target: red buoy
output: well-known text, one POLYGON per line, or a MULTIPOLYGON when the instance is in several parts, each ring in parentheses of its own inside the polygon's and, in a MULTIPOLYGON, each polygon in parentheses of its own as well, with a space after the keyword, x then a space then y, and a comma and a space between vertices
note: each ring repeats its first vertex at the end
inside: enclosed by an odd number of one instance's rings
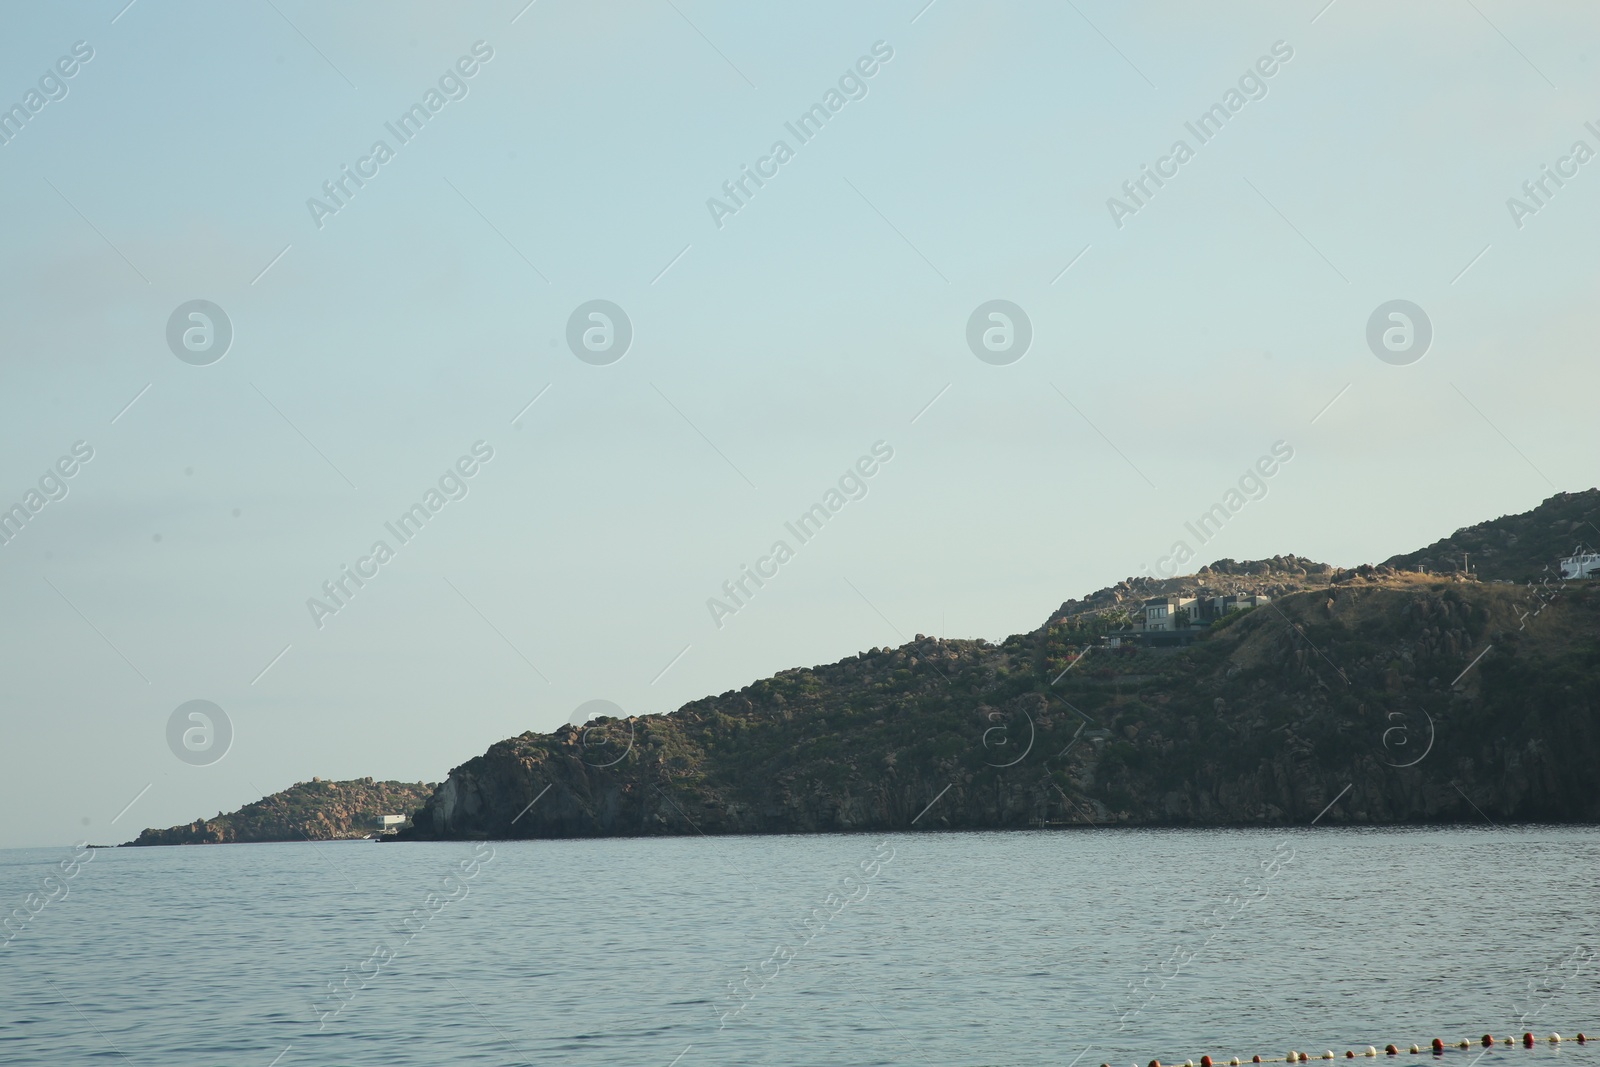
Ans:
POLYGON ((1346 1055, 1346 1059, 1351 1059, 1355 1057, 1353 1051, 1347 1050, 1346 1055))
POLYGON ((1523 1044, 1525 1048, 1529 1048, 1533 1047, 1535 1039, 1531 1032, 1525 1032, 1523 1036, 1523 1044))
POLYGON ((1252 1057, 1252 1063, 1261 1063, 1261 1057, 1257 1054, 1252 1057))
POLYGON ((1581 1032, 1576 1035, 1576 1040, 1580 1043, 1586 1043, 1586 1037, 1584 1033, 1581 1032))
POLYGON ((1202 1055, 1200 1062, 1201 1067, 1212 1067, 1212 1058, 1208 1055, 1202 1055))
POLYGON ((1163 1067, 1158 1059, 1152 1059, 1149 1064, 1149 1067, 1163 1067))
POLYGON ((1435 1037, 1432 1042, 1432 1048, 1435 1055, 1441 1055, 1444 1049, 1444 1045, 1442 1039, 1435 1037))
POLYGON ((1483 1034, 1481 1041, 1483 1047, 1491 1047, 1495 1042, 1494 1037, 1490 1034, 1483 1034))
POLYGON ((1388 1055, 1397 1055, 1399 1050, 1392 1042, 1385 1047, 1385 1053, 1388 1055))

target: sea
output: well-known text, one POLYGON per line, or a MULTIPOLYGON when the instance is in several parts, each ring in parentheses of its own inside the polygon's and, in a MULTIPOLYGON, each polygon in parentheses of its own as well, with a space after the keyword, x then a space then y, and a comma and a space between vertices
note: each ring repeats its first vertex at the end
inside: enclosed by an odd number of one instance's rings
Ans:
POLYGON ((419 843, 341 842, 139 848, 0 850, 0 1064, 274 1067, 493 1065, 1048 1065, 1091 1067, 1284 1059, 1291 1052, 1361 1059, 1393 1042, 1405 1063, 1600 1065, 1600 1043, 1577 1044, 1578 1031, 1600 1031, 1600 829, 1484 826, 1477 828, 1222 830, 1077 829, 1008 832, 419 843), (1483 1034, 1519 1041, 1484 1048, 1483 1034))

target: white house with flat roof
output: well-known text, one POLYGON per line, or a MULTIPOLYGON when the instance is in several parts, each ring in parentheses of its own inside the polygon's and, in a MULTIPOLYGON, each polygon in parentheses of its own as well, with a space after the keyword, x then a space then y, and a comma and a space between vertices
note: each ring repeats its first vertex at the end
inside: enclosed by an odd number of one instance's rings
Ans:
POLYGON ((1231 612, 1270 603, 1271 598, 1263 594, 1232 594, 1210 598, 1207 604, 1210 618, 1219 618, 1231 612))
POLYGON ((1175 628, 1179 611, 1195 614, 1196 597, 1179 595, 1146 599, 1144 606, 1144 631, 1169 631, 1175 628))
POLYGON ((1566 580, 1571 580, 1594 577, 1600 577, 1600 554, 1594 553, 1583 553, 1562 559, 1560 563, 1561 577, 1566 580))

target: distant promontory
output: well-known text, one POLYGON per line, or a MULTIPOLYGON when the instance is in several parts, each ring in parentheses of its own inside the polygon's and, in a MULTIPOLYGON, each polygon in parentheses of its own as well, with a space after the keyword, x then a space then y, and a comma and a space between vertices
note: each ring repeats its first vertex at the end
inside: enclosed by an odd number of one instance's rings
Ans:
POLYGON ((386 815, 394 826, 422 804, 435 789, 434 784, 375 780, 371 777, 347 781, 331 781, 314 778, 246 805, 237 811, 166 829, 145 829, 130 845, 206 844, 363 838, 381 831, 386 815))

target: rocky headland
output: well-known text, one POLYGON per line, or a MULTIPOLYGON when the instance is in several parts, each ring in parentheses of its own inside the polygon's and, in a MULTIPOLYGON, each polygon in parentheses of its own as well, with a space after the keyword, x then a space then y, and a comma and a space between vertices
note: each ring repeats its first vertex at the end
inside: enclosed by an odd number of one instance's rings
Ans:
POLYGON ((130 845, 208 844, 360 838, 373 833, 379 815, 408 815, 423 804, 436 788, 435 784, 375 781, 371 777, 347 781, 331 781, 315 778, 255 801, 231 813, 165 829, 144 829, 130 845))
POLYGON ((401 839, 441 839, 1125 826, 1243 826, 1600 820, 1600 580, 1551 581, 1557 558, 1599 540, 1600 490, 1554 496, 1529 513, 1488 521, 1380 565, 1345 570, 1291 556, 1238 563, 1225 559, 1184 578, 1136 578, 1060 606, 1039 629, 1000 642, 925 638, 817 666, 796 668, 665 714, 603 720, 505 739, 454 770, 419 810, 401 839), (1109 647, 1106 639, 1147 596, 1265 592, 1273 601, 1214 621, 1187 648, 1109 647))

